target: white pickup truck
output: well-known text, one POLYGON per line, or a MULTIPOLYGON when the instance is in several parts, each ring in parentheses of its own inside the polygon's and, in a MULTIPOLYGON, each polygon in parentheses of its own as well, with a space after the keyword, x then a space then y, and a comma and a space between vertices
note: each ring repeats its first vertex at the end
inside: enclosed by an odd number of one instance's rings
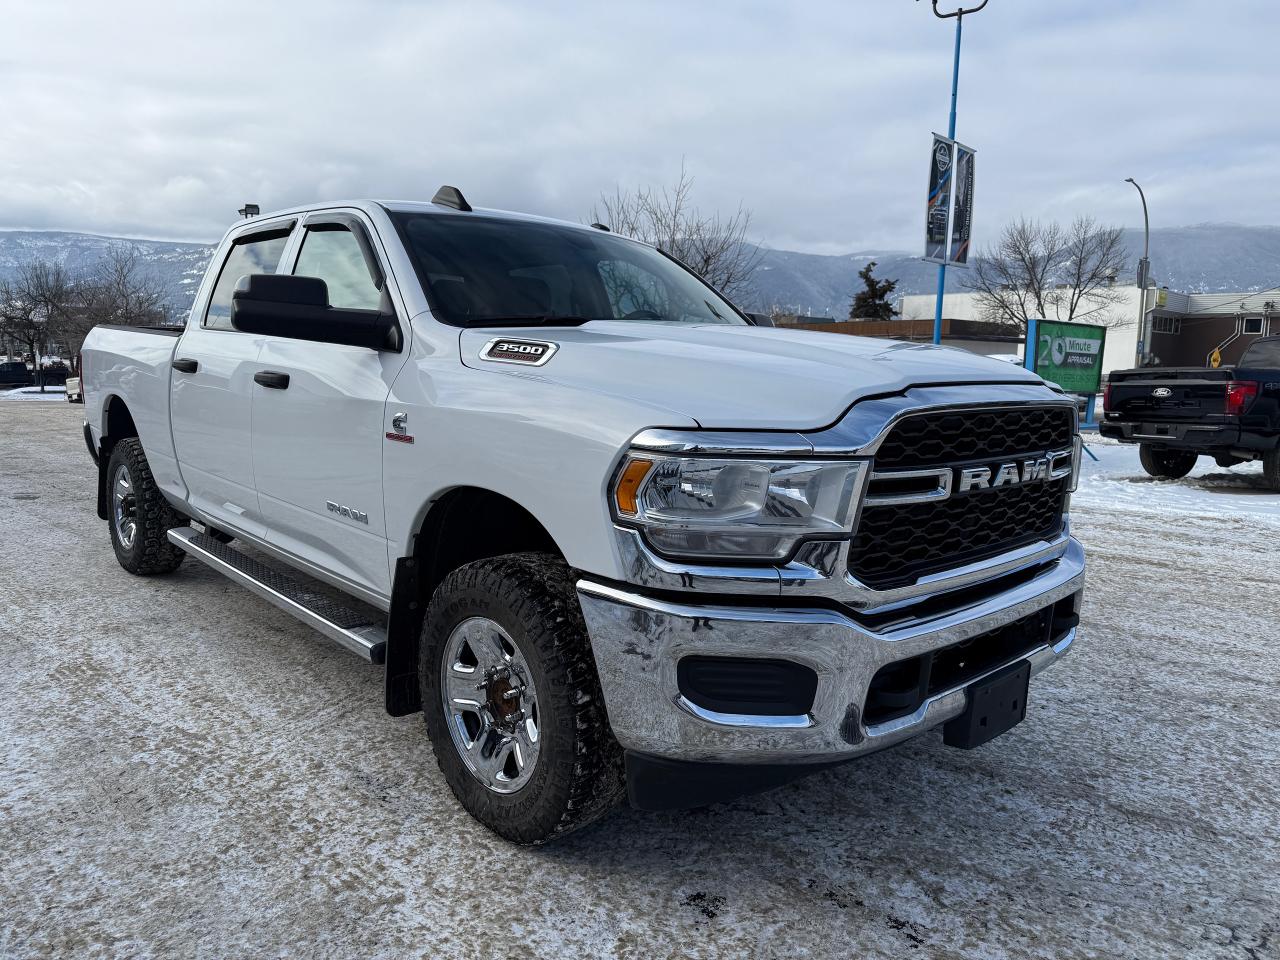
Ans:
POLYGON ((99 467, 98 507, 121 565, 135 575, 169 574, 191 555, 384 669, 386 709, 396 716, 422 711, 440 769, 465 809, 507 839, 539 843, 596 819, 625 797, 645 810, 703 805, 881 749, 941 725, 947 744, 974 748, 1024 718, 1029 679, 1074 643, 1084 578, 1083 549, 1070 535, 1068 509, 1080 454, 1075 403, 1027 371, 950 348, 760 327, 664 251, 594 227, 473 208, 449 186, 428 203, 353 202, 293 209, 236 224, 217 248, 184 330, 97 326, 83 347, 86 444, 99 467))

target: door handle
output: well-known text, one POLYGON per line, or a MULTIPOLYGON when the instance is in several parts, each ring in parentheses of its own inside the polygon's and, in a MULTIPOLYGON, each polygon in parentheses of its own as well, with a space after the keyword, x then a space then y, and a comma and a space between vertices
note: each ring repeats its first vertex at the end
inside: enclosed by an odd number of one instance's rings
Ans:
POLYGON ((262 386, 274 389, 287 389, 290 381, 290 376, 284 373, 267 370, 257 372, 254 376, 254 381, 262 386))
POLYGON ((199 364, 196 360, 187 358, 181 358, 171 361, 172 368, 180 372, 187 373, 195 373, 198 369, 199 364))

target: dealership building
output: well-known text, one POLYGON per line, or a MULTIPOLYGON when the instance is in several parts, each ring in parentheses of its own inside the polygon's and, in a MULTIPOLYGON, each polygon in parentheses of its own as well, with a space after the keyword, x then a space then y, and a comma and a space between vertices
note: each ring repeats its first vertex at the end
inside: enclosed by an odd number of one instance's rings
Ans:
MULTIPOLYGON (((1161 288, 1147 288, 1145 300, 1152 324, 1150 352, 1160 366, 1208 367, 1216 350, 1222 366, 1233 365, 1256 338, 1280 333, 1280 290, 1234 293, 1180 293, 1161 288)), ((957 293, 943 297, 944 342, 986 354, 1021 353, 1023 337, 999 334, 999 328, 983 320, 977 293, 957 293), (992 335, 981 336, 983 328, 992 335)), ((1135 286, 1112 287, 1116 302, 1105 309, 1107 331, 1103 357, 1103 373, 1134 367, 1138 340, 1139 289, 1135 286)), ((936 301, 934 295, 908 295, 902 299, 900 320, 865 322, 874 326, 899 325, 896 330, 878 330, 871 335, 890 336, 896 339, 930 341, 936 301)), ((842 323, 848 333, 858 333, 861 322, 842 323)))

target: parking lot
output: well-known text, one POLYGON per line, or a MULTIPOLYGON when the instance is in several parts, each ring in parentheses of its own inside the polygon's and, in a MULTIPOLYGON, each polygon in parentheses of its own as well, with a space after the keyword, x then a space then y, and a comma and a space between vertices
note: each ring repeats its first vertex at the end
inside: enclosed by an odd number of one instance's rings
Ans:
POLYGON ((1280 666, 1276 566, 1280 495, 1260 490, 1249 467, 1203 470, 1177 484, 1147 482, 1131 449, 1098 444, 1072 516, 1091 558, 1081 637, 1072 655, 1034 681, 1027 722, 972 753, 943 748, 940 732, 765 795, 694 812, 649 815, 626 810, 549 848, 521 849, 498 840, 462 813, 436 769, 418 717, 391 719, 383 712, 381 672, 192 561, 168 578, 136 579, 118 568, 94 505, 94 472, 80 436, 81 406, 0 404, 0 772, 0 956, 395 957, 601 956, 652 957, 1280 957, 1280 666))

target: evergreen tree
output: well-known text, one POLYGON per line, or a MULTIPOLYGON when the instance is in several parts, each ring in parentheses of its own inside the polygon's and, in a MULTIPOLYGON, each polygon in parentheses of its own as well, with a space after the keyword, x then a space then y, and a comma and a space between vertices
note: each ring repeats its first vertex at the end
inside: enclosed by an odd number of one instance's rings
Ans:
POLYGON ((865 289, 858 291, 852 301, 849 314, 850 319, 865 319, 888 320, 893 318, 893 307, 888 298, 897 286, 897 280, 878 280, 872 275, 877 262, 871 261, 857 274, 865 285, 865 289))

